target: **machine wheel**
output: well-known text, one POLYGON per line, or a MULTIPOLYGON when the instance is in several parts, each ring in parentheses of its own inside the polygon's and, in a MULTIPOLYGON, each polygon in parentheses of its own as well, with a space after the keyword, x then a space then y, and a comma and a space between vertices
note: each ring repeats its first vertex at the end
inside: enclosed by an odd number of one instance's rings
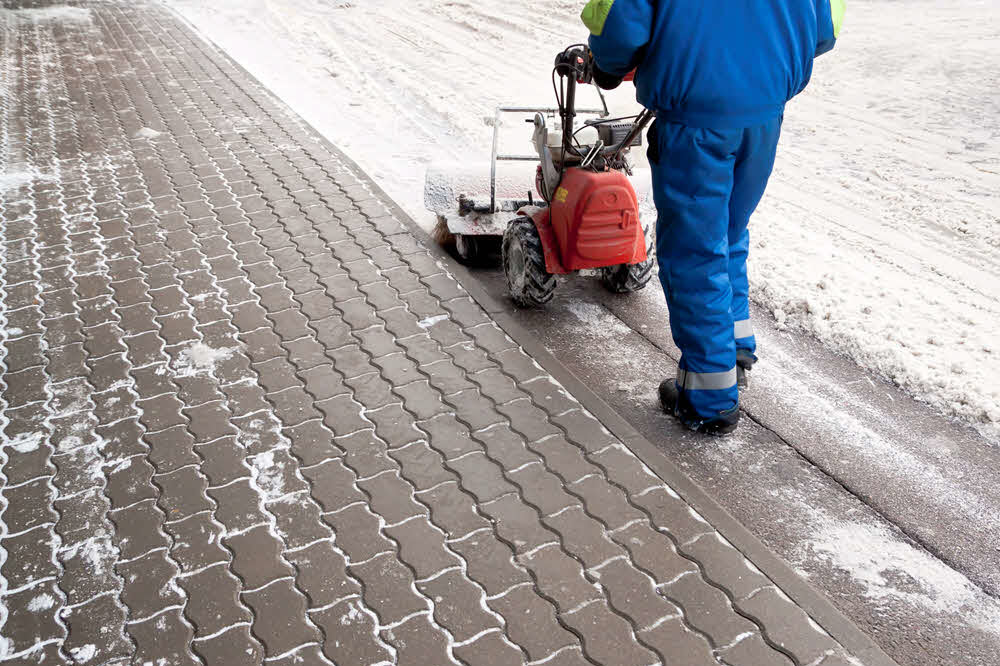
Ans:
POLYGON ((481 266, 496 265, 500 249, 501 236, 455 234, 455 253, 462 264, 470 266, 481 266))
POLYGON ((534 222, 528 218, 522 217, 513 221, 507 228, 503 237, 502 252, 503 266, 508 289, 515 304, 522 307, 535 307, 543 305, 551 300, 556 286, 556 277, 547 272, 540 238, 534 222))
POLYGON ((647 260, 636 264, 622 264, 606 267, 601 270, 601 279, 607 289, 614 293, 631 293, 643 289, 650 280, 655 259, 655 249, 651 229, 647 225, 644 229, 647 246, 647 260))

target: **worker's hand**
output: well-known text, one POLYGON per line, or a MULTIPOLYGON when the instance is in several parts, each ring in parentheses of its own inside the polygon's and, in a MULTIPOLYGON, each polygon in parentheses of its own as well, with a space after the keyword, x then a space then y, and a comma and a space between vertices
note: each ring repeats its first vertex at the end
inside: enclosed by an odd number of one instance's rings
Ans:
POLYGON ((555 65, 556 72, 561 76, 572 77, 576 79, 578 83, 585 84, 591 82, 591 74, 592 56, 589 49, 582 49, 574 48, 561 52, 556 56, 555 65))
POLYGON ((594 84, 603 89, 610 90, 617 88, 628 76, 624 77, 620 77, 603 72, 592 59, 591 70, 592 80, 594 84))

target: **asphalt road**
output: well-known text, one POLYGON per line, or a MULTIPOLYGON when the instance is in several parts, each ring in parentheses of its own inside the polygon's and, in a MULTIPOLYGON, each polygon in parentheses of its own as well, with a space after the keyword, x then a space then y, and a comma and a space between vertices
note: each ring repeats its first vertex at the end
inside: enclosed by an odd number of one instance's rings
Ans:
MULTIPOLYGON (((574 276, 561 281, 555 299, 541 311, 510 311, 568 367, 672 459, 721 504, 829 598, 903 666, 1000 664, 1000 493, 995 475, 1000 466, 1000 448, 966 425, 948 419, 804 335, 778 330, 772 317, 754 312, 761 357, 743 399, 744 419, 737 434, 720 440, 688 433, 659 411, 654 392, 659 381, 674 372, 678 352, 671 342, 662 293, 655 279, 644 291, 624 297, 607 293, 596 279, 574 276)), ((497 299, 507 303, 501 272, 482 268, 474 273, 497 299)))

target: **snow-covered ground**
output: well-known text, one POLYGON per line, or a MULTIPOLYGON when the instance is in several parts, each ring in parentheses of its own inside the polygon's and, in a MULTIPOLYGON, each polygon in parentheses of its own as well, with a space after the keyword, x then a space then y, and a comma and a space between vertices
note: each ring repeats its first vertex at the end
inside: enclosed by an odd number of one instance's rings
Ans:
MULTIPOLYGON (((801 328, 947 413, 970 420, 992 439, 1000 437, 1000 289, 1000 52, 1000 5, 992 0, 929 1, 852 0, 844 34, 835 52, 818 60, 812 86, 789 106, 775 177, 753 223, 752 296, 784 325, 801 328)), ((582 0, 514 0, 502 4, 457 0, 170 0, 173 5, 360 164, 420 222, 432 223, 421 201, 426 164, 441 160, 480 160, 487 156, 494 106, 505 102, 551 104, 550 65, 555 51, 587 36, 578 16, 582 0)), ((612 107, 634 107, 629 91, 615 92, 612 107)))

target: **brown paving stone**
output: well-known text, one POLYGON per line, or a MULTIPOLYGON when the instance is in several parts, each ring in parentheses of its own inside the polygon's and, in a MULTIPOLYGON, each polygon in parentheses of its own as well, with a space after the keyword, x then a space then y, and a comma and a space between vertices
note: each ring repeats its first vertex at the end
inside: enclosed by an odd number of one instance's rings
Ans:
POLYGON ((698 537, 715 530, 699 516, 694 515, 692 510, 680 498, 664 487, 631 498, 633 503, 647 511, 654 516, 670 516, 670 520, 665 520, 659 528, 666 533, 678 544, 689 544, 698 537))
POLYGON ((645 627, 637 632, 637 637, 660 654, 667 655, 667 663, 674 663, 695 666, 714 666, 719 663, 712 655, 711 647, 704 637, 688 629, 681 618, 671 618, 663 621, 651 627, 645 627))
POLYGON ((17 533, 49 523, 54 522, 58 516, 50 507, 52 492, 48 486, 49 480, 42 478, 14 488, 6 488, 0 491, 7 504, 3 516, 8 529, 8 533, 17 533))
POLYGON ((416 491, 422 491, 447 481, 458 481, 457 475, 443 466, 441 454, 431 450, 428 444, 423 441, 417 441, 407 446, 394 449, 391 456, 399 465, 401 474, 413 486, 416 491))
POLYGON ((446 549, 444 534, 423 516, 418 516, 399 525, 386 527, 384 532, 399 544, 399 558, 413 569, 418 580, 428 578, 447 568, 460 565, 460 560, 455 554, 446 549))
POLYGON ((393 551, 350 566, 351 573, 362 581, 363 585, 362 599, 379 616, 381 624, 386 625, 400 622, 409 615, 428 608, 428 602, 415 592, 413 572, 397 559, 393 551))
POLYGON ((484 587, 488 595, 497 595, 503 593, 513 586, 531 582, 530 575, 513 563, 513 553, 509 545, 501 541, 489 531, 475 533, 467 538, 448 543, 452 549, 461 555, 467 563, 468 575, 484 587))
MULTIPOLYGON (((112 508, 121 508, 143 500, 157 497, 159 493, 149 482, 151 478, 156 471, 154 466, 147 460, 137 455, 135 449, 140 449, 138 453, 142 452, 137 439, 129 443, 125 443, 126 449, 117 453, 123 456, 122 462, 113 465, 105 470, 106 480, 105 492, 112 504, 112 508), (133 456, 125 459, 124 455, 133 456)), ((106 447, 105 451, 109 454, 115 452, 113 447, 106 447)), ((116 443, 116 447, 123 445, 116 443)))
POLYGON ((244 531, 263 522, 258 506, 259 497, 256 491, 250 485, 249 473, 246 478, 241 477, 237 480, 218 487, 208 488, 207 493, 216 504, 215 516, 217 520, 225 526, 230 533, 244 531))
POLYGON ((185 425, 179 425, 158 432, 146 434, 145 440, 149 447, 149 459, 159 473, 171 472, 188 465, 198 464, 200 460, 194 449, 194 438, 185 425))
POLYGON ((289 439, 292 453, 301 460, 303 465, 310 466, 315 465, 325 460, 344 455, 344 450, 333 441, 333 433, 318 420, 313 420, 284 429, 283 434, 289 439))
POLYGON ((369 560, 379 554, 395 550, 393 543, 380 533, 378 517, 373 514, 364 505, 356 504, 335 513, 326 514, 324 518, 332 526, 337 537, 337 544, 347 555, 351 562, 361 562, 369 560))
POLYGON ((448 460, 467 454, 481 450, 479 446, 471 440, 469 428, 457 420, 453 415, 443 414, 418 422, 419 427, 430 436, 430 445, 448 460))
POLYGON ((220 399, 215 401, 191 407, 185 408, 184 413, 188 419, 187 427, 198 443, 208 442, 225 436, 234 434, 234 430, 230 422, 230 414, 220 399))
POLYGON ((272 657, 286 653, 295 648, 307 643, 318 642, 321 636, 315 626, 307 620, 305 598, 294 587, 291 580, 286 579, 277 581, 259 590, 243 593, 243 600, 254 612, 253 634, 259 638, 264 645, 267 657, 272 657))
POLYGON ((234 663, 259 664, 263 662, 264 656, 263 646, 250 635, 249 625, 237 625, 230 628, 221 634, 208 640, 198 641, 193 642, 193 649, 204 659, 205 663, 211 666, 227 666, 234 663))
POLYGON ((645 628, 653 626, 664 618, 682 615, 679 607, 663 598, 656 589, 656 582, 642 572, 634 568, 627 559, 622 558, 610 561, 598 570, 592 572, 604 589, 611 604, 619 613, 627 617, 635 628, 645 628))
POLYGON ((517 467, 517 471, 508 473, 513 482, 518 485, 525 501, 537 507, 543 516, 554 514, 580 504, 579 500, 566 492, 559 478, 547 470, 542 463, 536 460, 535 462, 527 463, 517 467))
POLYGON ((9 610, 4 628, 4 636, 11 641, 9 648, 13 654, 31 648, 36 642, 60 638, 64 633, 57 623, 54 611, 58 606, 60 595, 54 581, 49 581, 19 592, 12 593, 3 600, 9 610), (29 610, 28 605, 37 598, 47 606, 49 598, 53 600, 53 608, 43 612, 29 610))
POLYGON ((155 619, 129 624, 128 631, 136 645, 136 651, 133 657, 133 663, 154 663, 158 660, 179 666, 200 666, 202 661, 188 648, 193 633, 190 627, 183 619, 180 610, 169 610, 155 619))
POLYGON ((584 651, 590 658, 598 663, 613 663, 625 666, 645 666, 662 662, 661 657, 636 641, 632 625, 613 612, 603 600, 588 605, 573 613, 562 616, 567 625, 591 640, 584 640, 584 651))
POLYGON ((358 599, 352 598, 310 614, 312 618, 323 630, 326 637, 323 648, 326 655, 337 664, 372 664, 384 661, 392 662, 392 654, 384 642, 377 634, 376 622, 370 614, 361 609, 358 599))
POLYGON ((322 412, 325 425, 333 432, 335 437, 346 436, 363 429, 371 427, 371 423, 362 416, 363 407, 354 402, 351 395, 341 395, 330 399, 316 403, 316 408, 322 412))
POLYGON ((805 613, 775 587, 769 586, 746 599, 736 602, 736 607, 743 613, 765 627, 769 641, 781 650, 794 655, 797 663, 811 663, 817 661, 828 651, 834 649, 836 645, 830 637, 810 624, 805 613))
POLYGON ((19 589, 44 578, 55 576, 59 573, 59 567, 52 559, 51 533, 42 529, 35 529, 19 535, 3 539, 0 544, 6 551, 6 558, 3 569, 3 575, 10 589, 19 589))
POLYGON ((316 644, 304 646, 283 657, 269 660, 267 664, 275 666, 328 666, 329 661, 324 657, 321 646, 316 644))
POLYGON ((182 593, 170 584, 178 570, 168 559, 167 553, 161 550, 157 550, 115 567, 125 583, 121 594, 122 601, 130 608, 133 619, 141 619, 149 617, 168 607, 180 604, 183 600, 182 593))
POLYGON ((438 628, 432 625, 429 615, 419 615, 397 626, 382 632, 385 639, 396 647, 396 663, 400 666, 422 666, 428 664, 443 664, 451 662, 448 637, 438 628))
POLYGON ((162 490, 159 503, 167 517, 168 522, 185 518, 199 512, 208 511, 214 508, 205 493, 208 484, 206 479, 194 466, 187 466, 170 473, 154 475, 154 481, 162 490))
POLYGON ((427 419, 439 414, 444 414, 450 410, 442 400, 438 391, 430 386, 428 381, 422 379, 397 388, 394 391, 403 398, 405 408, 418 419, 427 419))
POLYGON ((553 601, 563 613, 588 602, 601 598, 601 593, 598 587, 586 579, 581 564, 559 548, 558 543, 540 548, 518 556, 518 562, 532 573, 537 589, 545 596, 553 601))
POLYGON ((399 404, 392 404, 379 410, 369 412, 365 415, 375 424, 377 436, 388 443, 393 447, 405 446, 409 443, 425 439, 424 433, 417 429, 414 417, 399 404))
POLYGON ((108 515, 117 527, 119 534, 119 539, 117 544, 123 559, 133 559, 154 549, 164 549, 170 546, 169 538, 162 532, 161 524, 163 519, 163 513, 156 507, 155 500, 151 498, 127 507, 118 511, 113 511, 108 515))
POLYGON ((571 482, 568 486, 574 494, 582 498, 588 512, 599 520, 609 529, 617 529, 632 521, 645 519, 646 515, 629 504, 625 495, 617 488, 610 485, 599 476, 594 475, 581 478, 571 482))
POLYGON ((297 584, 309 598, 310 606, 314 608, 327 606, 350 595, 360 595, 360 585, 348 574, 345 557, 337 548, 332 538, 316 542, 307 547, 288 552, 286 556, 297 570, 297 584))
POLYGON ((700 574, 698 565, 686 558, 679 555, 673 544, 666 535, 654 529, 646 522, 638 522, 617 531, 612 535, 614 540, 626 548, 635 564, 651 576, 660 584, 668 582, 683 574, 700 574))
MULTIPOLYGON (((531 661, 542 659, 567 646, 579 645, 578 638, 558 623, 553 607, 538 595, 531 587, 522 586, 514 589, 503 596, 489 602, 490 607, 502 614, 507 619, 507 633, 513 641, 524 649, 531 661)), ((621 663, 615 660, 607 663, 621 663)))
POLYGON ((214 521, 208 513, 199 513, 186 519, 170 523, 167 528, 174 540, 174 547, 171 554, 180 567, 182 573, 192 572, 216 564, 228 562, 230 555, 221 545, 222 528, 214 521))
POLYGON ((339 510, 352 503, 367 500, 366 496, 356 484, 356 476, 353 470, 346 466, 342 459, 332 459, 311 467, 303 468, 302 473, 309 481, 311 485, 311 494, 327 512, 339 510))
POLYGON ((433 522, 444 530, 449 539, 456 539, 467 535, 474 531, 490 526, 490 522, 475 511, 475 505, 472 498, 461 490, 457 482, 444 482, 419 494, 420 501, 430 507, 433 522))
POLYGON ((730 644, 741 634, 755 631, 756 627, 748 620, 734 613, 728 599, 723 592, 709 585, 698 576, 686 575, 662 588, 665 595, 672 602, 681 607, 690 625, 708 636, 712 643, 717 647, 730 644))
POLYGON ((759 634, 754 634, 743 639, 733 646, 719 651, 718 655, 723 664, 730 666, 790 666, 794 663, 784 655, 771 649, 759 634))
POLYGON ((269 530, 267 526, 258 526, 239 534, 226 536, 222 542, 234 555, 230 565, 233 571, 243 582, 245 589, 256 589, 280 579, 293 575, 293 570, 282 558, 283 544, 269 530))
POLYGON ((482 589, 474 584, 457 569, 445 573, 428 582, 418 583, 418 588, 434 602, 434 618, 442 626, 448 629, 458 642, 466 641, 481 633, 493 628, 501 628, 500 622, 495 614, 486 610, 485 597, 482 589))
POLYGON ((240 602, 239 595, 241 588, 240 580, 228 571, 226 564, 221 564, 208 567, 179 579, 179 585, 187 592, 188 599, 185 605, 185 613, 196 628, 195 638, 203 638, 219 632, 231 625, 249 622, 251 618, 250 612, 240 602), (203 594, 207 590, 211 590, 211 594, 203 594))
MULTIPOLYGON (((209 486, 219 486, 230 483, 238 479, 250 477, 249 469, 242 465, 246 455, 245 449, 237 444, 236 436, 227 436, 204 444, 194 445, 194 451, 201 460, 201 470, 208 478, 209 486)), ((208 494, 213 495, 211 489, 208 494)))
POLYGON ((368 409, 375 410, 399 402, 399 397, 393 394, 393 387, 380 376, 377 371, 373 370, 362 375, 344 380, 346 385, 351 388, 354 400, 366 405, 368 409))
MULTIPOLYGON (((448 460, 448 466, 459 474, 463 488, 474 494, 480 503, 491 502, 507 494, 517 492, 517 488, 503 477, 502 469, 494 462, 488 459, 484 453, 479 450, 448 460)), ((490 509, 491 516, 500 508, 495 507, 490 509)), ((500 499, 501 507, 505 501, 500 499)))
POLYGON ((504 637, 499 630, 484 634, 471 643, 454 648, 454 655, 461 661, 472 666, 522 666, 526 660, 526 654, 504 637))
POLYGON ((64 651, 73 657, 82 654, 93 654, 92 660, 98 663, 104 663, 116 659, 130 656, 132 652, 131 642, 124 633, 125 611, 112 595, 98 597, 74 609, 63 618, 68 630, 67 640, 63 645, 64 651))
POLYGON ((307 489, 291 495, 287 495, 267 504, 267 509, 275 518, 275 529, 282 537, 288 548, 300 548, 319 539, 329 538, 331 532, 329 526, 323 521, 320 507, 315 501, 311 501, 307 489))
POLYGON ((392 525, 419 515, 425 515, 428 511, 412 499, 413 489, 409 483, 400 477, 396 469, 377 472, 374 477, 358 479, 357 485, 371 497, 369 503, 371 510, 383 517, 386 523, 392 525))

